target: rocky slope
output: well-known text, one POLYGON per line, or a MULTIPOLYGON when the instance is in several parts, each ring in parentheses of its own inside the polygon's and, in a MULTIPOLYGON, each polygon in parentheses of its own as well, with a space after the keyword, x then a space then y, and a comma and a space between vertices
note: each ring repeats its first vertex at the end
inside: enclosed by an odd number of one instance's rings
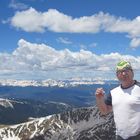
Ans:
POLYGON ((0 98, 0 124, 5 124, 7 125, 11 124, 15 124, 24 122, 28 120, 28 118, 34 118, 39 117, 46 116, 56 113, 54 114, 70 110, 73 108, 67 104, 62 103, 58 102, 42 102, 30 100, 24 100, 22 99, 18 100, 4 99, 0 98))
POLYGON ((45 117, 34 119, 31 121, 24 123, 16 125, 10 126, 5 127, 0 129, 0 140, 114 140, 115 133, 115 129, 112 112, 106 116, 101 116, 96 106, 93 107, 89 107, 76 109, 60 114, 53 115, 45 117))

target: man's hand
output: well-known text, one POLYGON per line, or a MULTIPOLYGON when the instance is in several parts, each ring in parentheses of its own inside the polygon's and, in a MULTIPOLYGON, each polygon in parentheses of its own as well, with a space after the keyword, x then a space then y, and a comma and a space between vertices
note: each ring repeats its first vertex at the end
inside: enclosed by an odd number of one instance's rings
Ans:
POLYGON ((108 106, 106 105, 104 101, 104 97, 105 91, 104 92, 103 88, 97 88, 96 92, 95 93, 97 105, 99 109, 102 114, 102 115, 106 115, 110 110, 108 106))
POLYGON ((105 90, 104 92, 103 88, 97 88, 96 92, 95 93, 96 99, 99 100, 97 99, 101 100, 99 99, 104 99, 105 90))

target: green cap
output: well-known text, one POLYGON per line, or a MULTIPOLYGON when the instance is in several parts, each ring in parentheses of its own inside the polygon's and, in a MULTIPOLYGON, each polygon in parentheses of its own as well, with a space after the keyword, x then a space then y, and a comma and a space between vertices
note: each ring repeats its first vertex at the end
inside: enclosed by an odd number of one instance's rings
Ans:
POLYGON ((130 62, 123 60, 118 63, 117 64, 116 68, 117 72, 119 70, 129 69, 132 69, 132 67, 130 63, 130 62))

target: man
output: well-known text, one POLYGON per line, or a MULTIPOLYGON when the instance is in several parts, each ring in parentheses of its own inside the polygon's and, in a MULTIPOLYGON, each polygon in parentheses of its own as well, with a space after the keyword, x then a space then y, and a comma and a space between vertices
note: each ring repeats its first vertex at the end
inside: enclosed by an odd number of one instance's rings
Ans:
POLYGON ((133 79, 134 75, 134 73, 132 67, 130 63, 126 61, 121 61, 117 64, 116 69, 116 75, 118 79, 120 82, 120 86, 117 87, 111 90, 109 94, 105 94, 108 95, 104 97, 104 92, 103 88, 98 88, 95 93, 97 105, 102 114, 104 114, 104 115, 110 112, 111 111, 113 111, 115 124, 116 126, 116 140, 140 140, 140 83, 133 79))

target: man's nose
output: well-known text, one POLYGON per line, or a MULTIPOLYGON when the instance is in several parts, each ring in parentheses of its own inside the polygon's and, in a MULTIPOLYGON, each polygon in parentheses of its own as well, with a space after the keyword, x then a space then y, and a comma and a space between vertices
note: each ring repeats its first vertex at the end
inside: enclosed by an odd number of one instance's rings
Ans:
POLYGON ((123 70, 122 75, 126 75, 126 71, 124 71, 123 70))

